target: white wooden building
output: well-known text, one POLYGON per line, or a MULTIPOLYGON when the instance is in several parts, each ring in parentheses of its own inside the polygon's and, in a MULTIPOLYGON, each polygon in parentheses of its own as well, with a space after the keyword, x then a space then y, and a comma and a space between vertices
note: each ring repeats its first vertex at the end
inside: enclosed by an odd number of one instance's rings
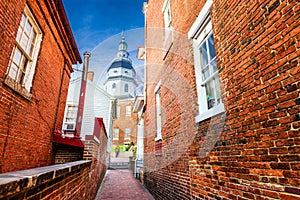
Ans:
MULTIPOLYGON (((94 128, 95 118, 103 118, 103 120, 109 140, 108 145, 108 149, 110 152, 110 147, 112 135, 113 118, 115 114, 116 106, 116 101, 114 97, 113 97, 94 83, 91 78, 87 80, 86 91, 82 121, 82 125, 80 135, 81 139, 84 140, 86 135, 92 135, 94 128)), ((64 131, 68 130, 69 131, 75 130, 77 111, 79 100, 79 96, 81 81, 81 77, 70 81, 67 99, 64 118, 64 122, 62 130, 64 131)))

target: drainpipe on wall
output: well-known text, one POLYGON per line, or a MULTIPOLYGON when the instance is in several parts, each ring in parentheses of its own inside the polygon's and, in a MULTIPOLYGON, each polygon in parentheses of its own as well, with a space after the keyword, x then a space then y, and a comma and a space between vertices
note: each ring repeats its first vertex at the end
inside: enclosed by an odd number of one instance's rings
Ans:
POLYGON ((84 52, 84 57, 83 68, 81 85, 79 97, 78 109, 77 114, 76 121, 76 125, 74 137, 79 138, 80 138, 81 129, 82 123, 83 114, 85 98, 86 91, 87 77, 89 60, 91 53, 89 52, 84 52))

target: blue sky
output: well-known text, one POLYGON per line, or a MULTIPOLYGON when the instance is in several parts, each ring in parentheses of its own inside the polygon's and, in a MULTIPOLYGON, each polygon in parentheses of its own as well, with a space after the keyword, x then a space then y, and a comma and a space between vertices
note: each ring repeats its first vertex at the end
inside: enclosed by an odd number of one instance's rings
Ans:
POLYGON ((142 12, 143 4, 144 0, 63 0, 63 2, 78 48, 82 56, 84 51, 91 51, 99 44, 110 37, 115 35, 121 33, 124 28, 126 32, 127 31, 132 29, 141 28, 144 26, 144 16, 142 12))
MULTIPOLYGON (((90 60, 89 69, 95 73, 94 81, 101 87, 105 76, 105 72, 115 55, 118 49, 118 45, 121 40, 121 36, 122 30, 125 30, 125 39, 128 44, 128 51, 133 62, 133 65, 137 72, 138 80, 143 80, 144 69, 142 61, 135 60, 137 48, 144 45, 144 15, 142 12, 144 0, 63 0, 64 5, 70 25, 78 47, 81 56, 83 59, 83 53, 87 51, 91 52, 91 56, 90 60)), ((72 77, 74 78, 82 75, 75 70, 72 77)), ((72 67, 80 69, 82 65, 77 65, 72 67)))

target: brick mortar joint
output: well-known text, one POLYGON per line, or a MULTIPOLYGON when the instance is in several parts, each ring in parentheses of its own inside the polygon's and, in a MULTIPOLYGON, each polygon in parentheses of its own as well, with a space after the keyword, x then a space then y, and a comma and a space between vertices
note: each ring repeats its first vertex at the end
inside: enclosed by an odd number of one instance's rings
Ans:
MULTIPOLYGON (((92 162, 89 160, 80 160, 82 161, 68 162, 70 163, 59 164, 42 167, 19 171, 11 172, 0 174, 0 198, 21 192, 23 190, 38 186, 46 182, 53 180, 58 177, 80 170, 90 167, 92 162)), ((68 176, 64 177, 67 178, 68 176)))

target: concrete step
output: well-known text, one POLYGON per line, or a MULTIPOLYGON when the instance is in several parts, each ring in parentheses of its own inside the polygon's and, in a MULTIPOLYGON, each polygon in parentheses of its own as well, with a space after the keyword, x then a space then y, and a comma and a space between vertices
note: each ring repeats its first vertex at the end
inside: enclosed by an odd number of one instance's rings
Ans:
POLYGON ((112 169, 129 169, 129 162, 111 162, 109 168, 112 169))
MULTIPOLYGON (((124 152, 119 152, 117 159, 118 158, 127 158, 131 156, 133 156, 133 152, 131 151, 126 151, 124 152)), ((112 158, 116 158, 116 153, 114 152, 112 152, 111 155, 112 158)))

